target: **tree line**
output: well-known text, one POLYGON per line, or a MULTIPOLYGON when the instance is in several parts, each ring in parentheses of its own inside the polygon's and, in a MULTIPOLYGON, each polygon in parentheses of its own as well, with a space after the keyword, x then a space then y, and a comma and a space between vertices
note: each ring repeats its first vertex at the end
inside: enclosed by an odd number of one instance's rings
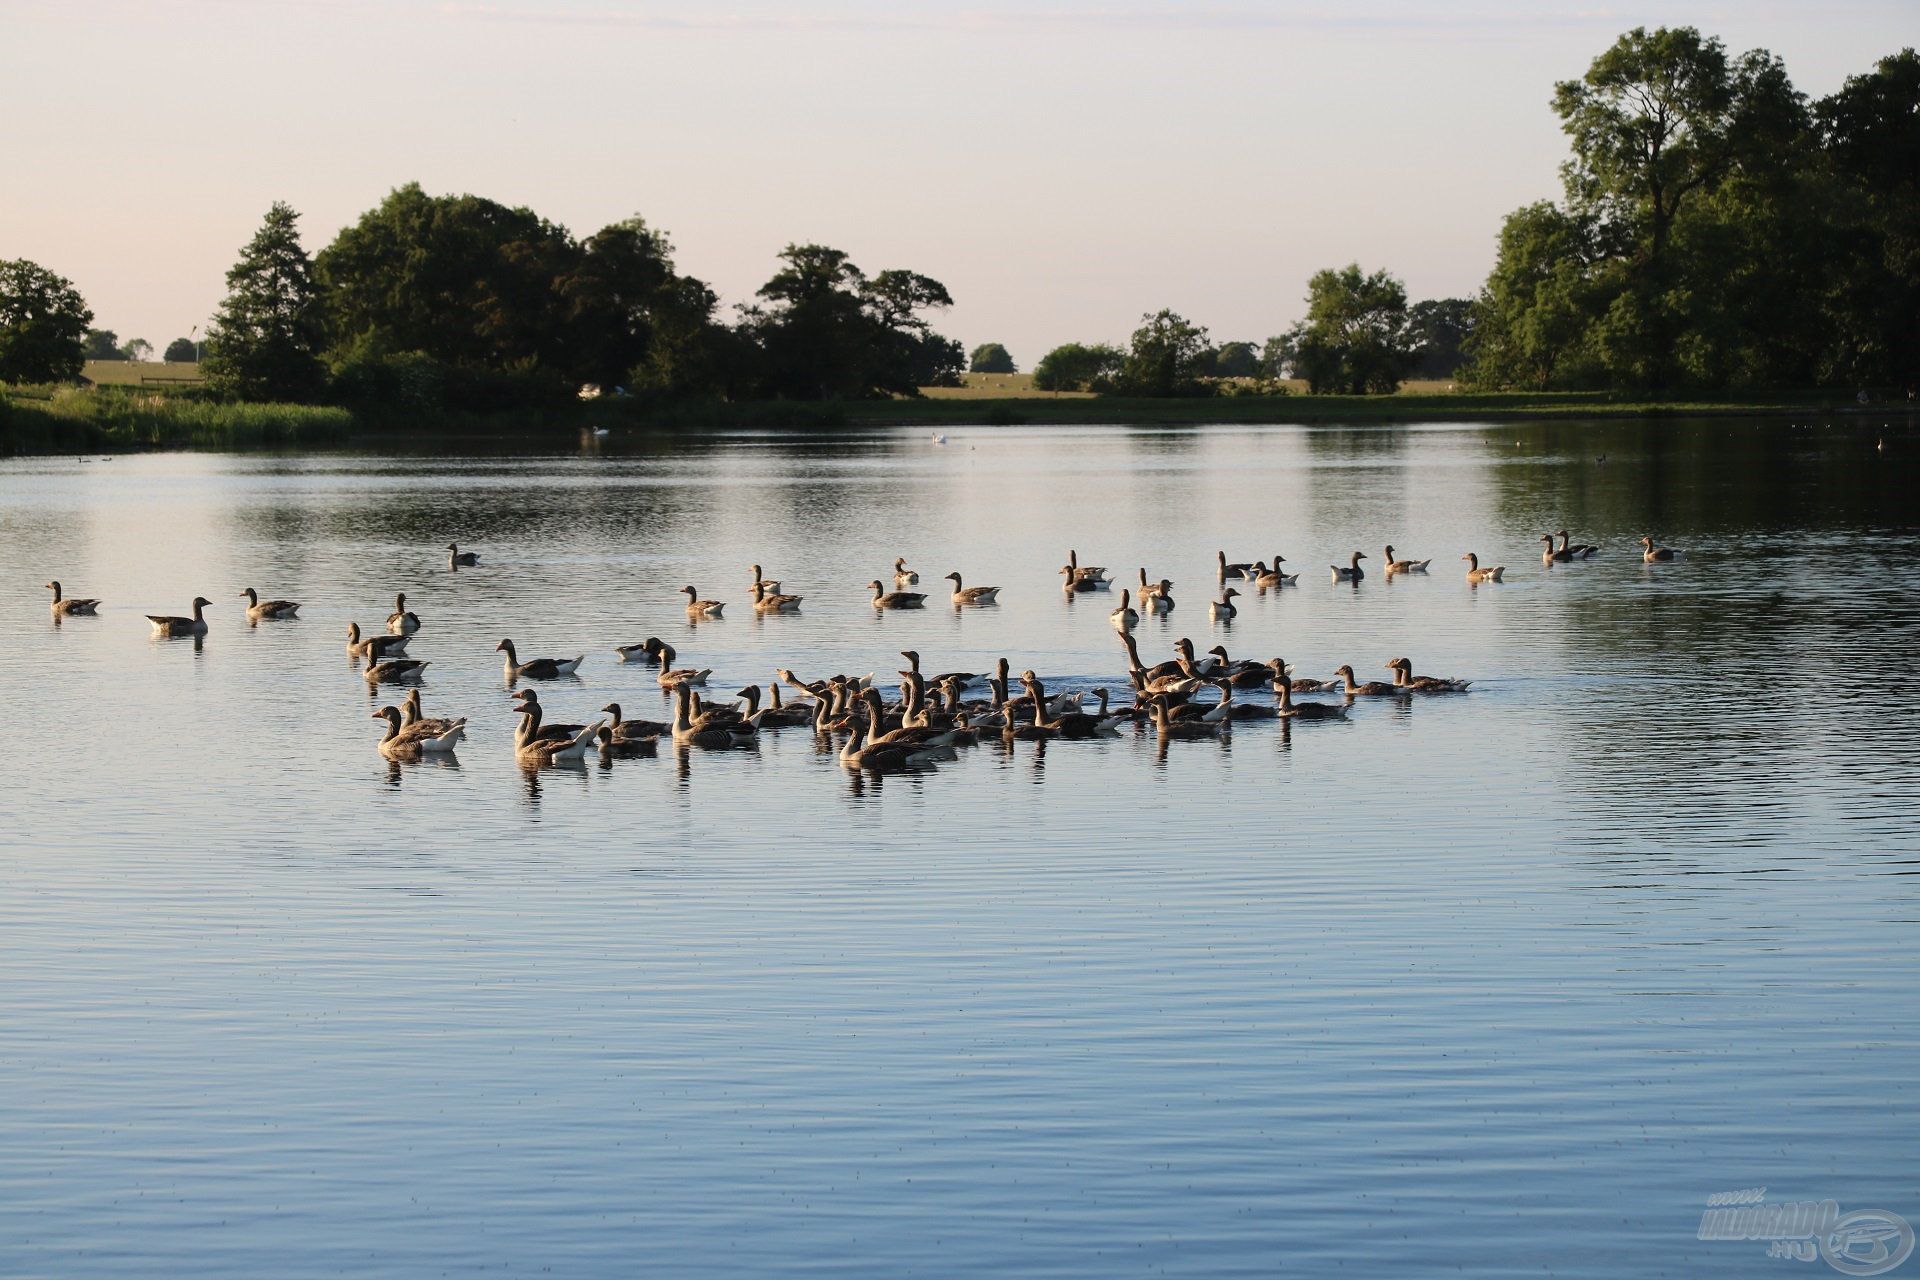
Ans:
MULTIPOLYGON (((1561 199, 1515 210, 1499 230, 1496 263, 1476 297, 1410 301, 1398 277, 1350 264, 1311 277, 1303 320, 1264 342, 1211 342, 1207 330, 1169 309, 1146 314, 1126 345, 1067 343, 1047 353, 1032 369, 1036 388, 1154 396, 1281 392, 1296 377, 1313 393, 1385 394, 1410 377, 1453 378, 1477 388, 1677 390, 1869 385, 1914 387, 1920 372, 1920 57, 1907 48, 1816 103, 1793 88, 1779 59, 1761 49, 1735 56, 1693 28, 1633 29, 1552 96, 1570 144, 1561 199)), ((752 300, 723 317, 713 289, 676 268, 669 237, 636 216, 582 238, 530 211, 470 195, 437 196, 404 185, 309 257, 292 207, 276 203, 227 276, 227 294, 204 339, 203 370, 216 393, 244 400, 336 401, 406 410, 506 408, 571 397, 588 387, 653 399, 816 400, 910 396, 973 372, 1012 373, 1018 368, 1002 343, 965 351, 931 324, 953 301, 941 282, 905 268, 867 274, 842 251, 818 244, 790 244, 752 300)), ((72 379, 85 358, 146 358, 152 347, 99 329, 73 284, 29 261, 0 262, 0 382, 72 379)), ((178 339, 165 358, 186 358, 194 343, 178 339)))

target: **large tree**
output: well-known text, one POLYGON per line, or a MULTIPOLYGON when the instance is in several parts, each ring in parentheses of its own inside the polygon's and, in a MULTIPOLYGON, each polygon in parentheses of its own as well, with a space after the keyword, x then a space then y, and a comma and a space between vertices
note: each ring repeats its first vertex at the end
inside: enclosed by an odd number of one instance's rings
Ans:
POLYGON ((0 382, 25 383, 69 380, 80 375, 85 359, 83 343, 93 316, 73 283, 25 259, 0 262, 0 382))
POLYGON ((164 350, 163 361, 167 363, 195 363, 198 358, 198 351, 192 339, 182 336, 171 341, 164 350))
POLYGON ((568 334, 564 348, 551 357, 568 373, 582 381, 670 396, 700 390, 708 377, 716 296, 702 282, 676 274, 669 238, 636 215, 602 229, 582 243, 572 265, 554 282, 568 334))
POLYGON ((1308 315, 1287 334, 1295 374, 1307 381, 1314 394, 1382 394, 1396 391, 1412 360, 1405 289, 1400 281, 1384 270, 1367 274, 1355 263, 1342 268, 1320 270, 1309 280, 1308 315))
POLYGON ((1429 379, 1450 379, 1463 362, 1463 348, 1472 331, 1474 305, 1472 299, 1454 298, 1422 301, 1413 304, 1408 311, 1408 339, 1410 347, 1412 376, 1429 379))
POLYGON ((1017 366, 1007 348, 1002 343, 991 342, 978 345, 970 354, 969 369, 973 373, 994 374, 1012 374, 1018 371, 1017 366))
POLYGON ((1212 373, 1215 377, 1228 378, 1248 378, 1258 376, 1261 371, 1261 352, 1253 343, 1244 341, 1231 341, 1221 345, 1214 354, 1212 373))
POLYGON ((123 358, 123 350, 116 331, 90 328, 84 334, 83 347, 86 360, 119 360, 123 358))
POLYGON ((1141 325, 1134 331, 1117 377, 1117 390, 1126 395, 1161 397, 1208 395, 1210 388, 1203 380, 1212 370, 1212 351, 1206 330, 1167 308, 1157 312, 1143 315, 1141 325))
POLYGON ((275 202, 227 275, 228 292, 210 325, 204 364, 209 385, 222 392, 246 400, 306 400, 319 395, 326 377, 319 356, 324 334, 312 266, 298 236, 298 214, 284 202, 275 202))
POLYGON ((122 348, 122 355, 129 362, 143 362, 151 358, 153 347, 151 343, 143 338, 135 338, 128 341, 122 348))
POLYGON ((1101 391, 1109 390, 1127 354, 1112 344, 1091 344, 1067 343, 1056 347, 1044 355, 1033 370, 1033 385, 1036 390, 1054 392, 1101 391))

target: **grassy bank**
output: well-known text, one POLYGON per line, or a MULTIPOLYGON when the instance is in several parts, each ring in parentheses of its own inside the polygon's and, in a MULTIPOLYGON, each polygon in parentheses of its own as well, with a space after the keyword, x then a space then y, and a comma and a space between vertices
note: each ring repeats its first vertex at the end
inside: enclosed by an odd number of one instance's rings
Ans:
POLYGON ((1027 396, 839 402, 705 403, 665 406, 610 400, 492 413, 451 413, 427 419, 374 419, 337 407, 282 404, 224 404, 187 393, 100 387, 11 389, 0 393, 0 453, 46 453, 181 448, 333 447, 376 440, 387 431, 510 436, 593 428, 692 431, 723 429, 813 429, 899 426, 928 428, 1012 425, 1372 424, 1553 418, 1769 415, 1812 416, 1837 412, 1908 413, 1906 403, 1861 405, 1838 392, 1728 398, 1639 399, 1607 393, 1428 393, 1412 391, 1390 396, 1228 396, 1188 400, 1027 396))

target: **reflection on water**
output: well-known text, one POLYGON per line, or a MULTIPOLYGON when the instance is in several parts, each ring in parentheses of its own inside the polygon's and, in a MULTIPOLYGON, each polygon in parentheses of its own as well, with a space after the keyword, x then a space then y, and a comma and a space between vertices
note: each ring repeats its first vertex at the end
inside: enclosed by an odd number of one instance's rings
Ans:
POLYGON ((526 449, 277 457, 163 456, 0 465, 0 679, 16 739, 0 814, 0 1274, 236 1276, 447 1271, 659 1274, 1400 1274, 1753 1276, 1765 1247, 1694 1239, 1706 1196, 1741 1187, 1920 1216, 1915 1185, 1915 660, 1920 654, 1913 427, 1710 421, 1366 429, 977 431, 609 438, 562 457, 526 449), (1476 682, 1464 697, 1360 699, 1346 721, 1240 723, 1218 739, 988 742, 922 774, 851 774, 804 728, 767 733, 755 748, 521 770, 495 644, 587 660, 574 678, 535 682, 554 722, 669 714, 652 666, 619 663, 611 647, 658 634, 725 693, 776 674, 893 673, 913 648, 929 672, 1033 667, 1051 692, 1124 687, 1124 655, 1106 615, 1143 565, 1180 603, 1134 631, 1149 664, 1184 637, 1324 679, 1344 662, 1374 680, 1389 657, 1476 682), (405 692, 367 686, 339 649, 348 622, 378 634, 399 590, 419 617, 427 715, 470 717, 460 754, 387 762, 366 713, 405 692), (923 575, 1002 585, 1000 608, 874 611, 865 585, 900 556, 923 575), (1242 561, 1285 554, 1298 585, 1242 595, 1231 628, 1208 622, 1216 550, 1242 561), (1432 572, 1334 586, 1324 566, 1391 545, 1432 572), (207 637, 156 642, 144 620, 199 595, 215 599, 207 637), (1116 591, 1065 594, 1055 573, 1069 547, 1111 569, 1116 591), (300 620, 246 627, 241 586, 304 602, 300 620), (1538 535, 1563 528, 1606 549, 1592 561, 1543 567, 1538 535), (791 616, 751 612, 753 564, 806 602, 791 616), (42 583, 54 575, 103 610, 51 626, 42 583), (694 626, 677 591, 686 582, 733 607, 694 626), (1460 554, 1508 565, 1505 583, 1469 589, 1460 554), (1673 565, 1640 564, 1639 535, 1686 550, 1673 565), (449 572, 450 540, 481 564, 449 572))

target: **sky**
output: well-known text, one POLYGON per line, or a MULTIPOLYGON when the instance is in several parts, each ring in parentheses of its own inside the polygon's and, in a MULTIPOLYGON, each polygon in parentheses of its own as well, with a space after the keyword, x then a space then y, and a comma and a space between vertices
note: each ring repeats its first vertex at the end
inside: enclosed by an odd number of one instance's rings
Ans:
POLYGON ((1024 369, 1061 341, 1123 341, 1143 313, 1170 306, 1223 340, 1262 340, 1298 318, 1311 272, 1352 261, 1398 274, 1414 298, 1470 295, 1490 267, 1501 217, 1526 202, 1557 196, 1565 143, 1548 103, 1555 80, 1574 78, 1622 32, 1636 25, 1695 25, 1738 51, 1763 46, 1783 58, 1800 90, 1819 97, 1920 36, 1920 0, 1614 3, 1271 0, 981 3, 914 0, 296 0, 0 0, 0 259, 27 257, 75 281, 103 327, 162 346, 206 321, 224 292, 224 273, 275 199, 296 207, 311 252, 404 182, 526 206, 582 235, 636 212, 671 235, 680 269, 712 283, 727 306, 750 298, 789 241, 833 244, 868 271, 907 267, 945 282, 957 303, 935 326, 966 344, 1004 341, 1024 369))

